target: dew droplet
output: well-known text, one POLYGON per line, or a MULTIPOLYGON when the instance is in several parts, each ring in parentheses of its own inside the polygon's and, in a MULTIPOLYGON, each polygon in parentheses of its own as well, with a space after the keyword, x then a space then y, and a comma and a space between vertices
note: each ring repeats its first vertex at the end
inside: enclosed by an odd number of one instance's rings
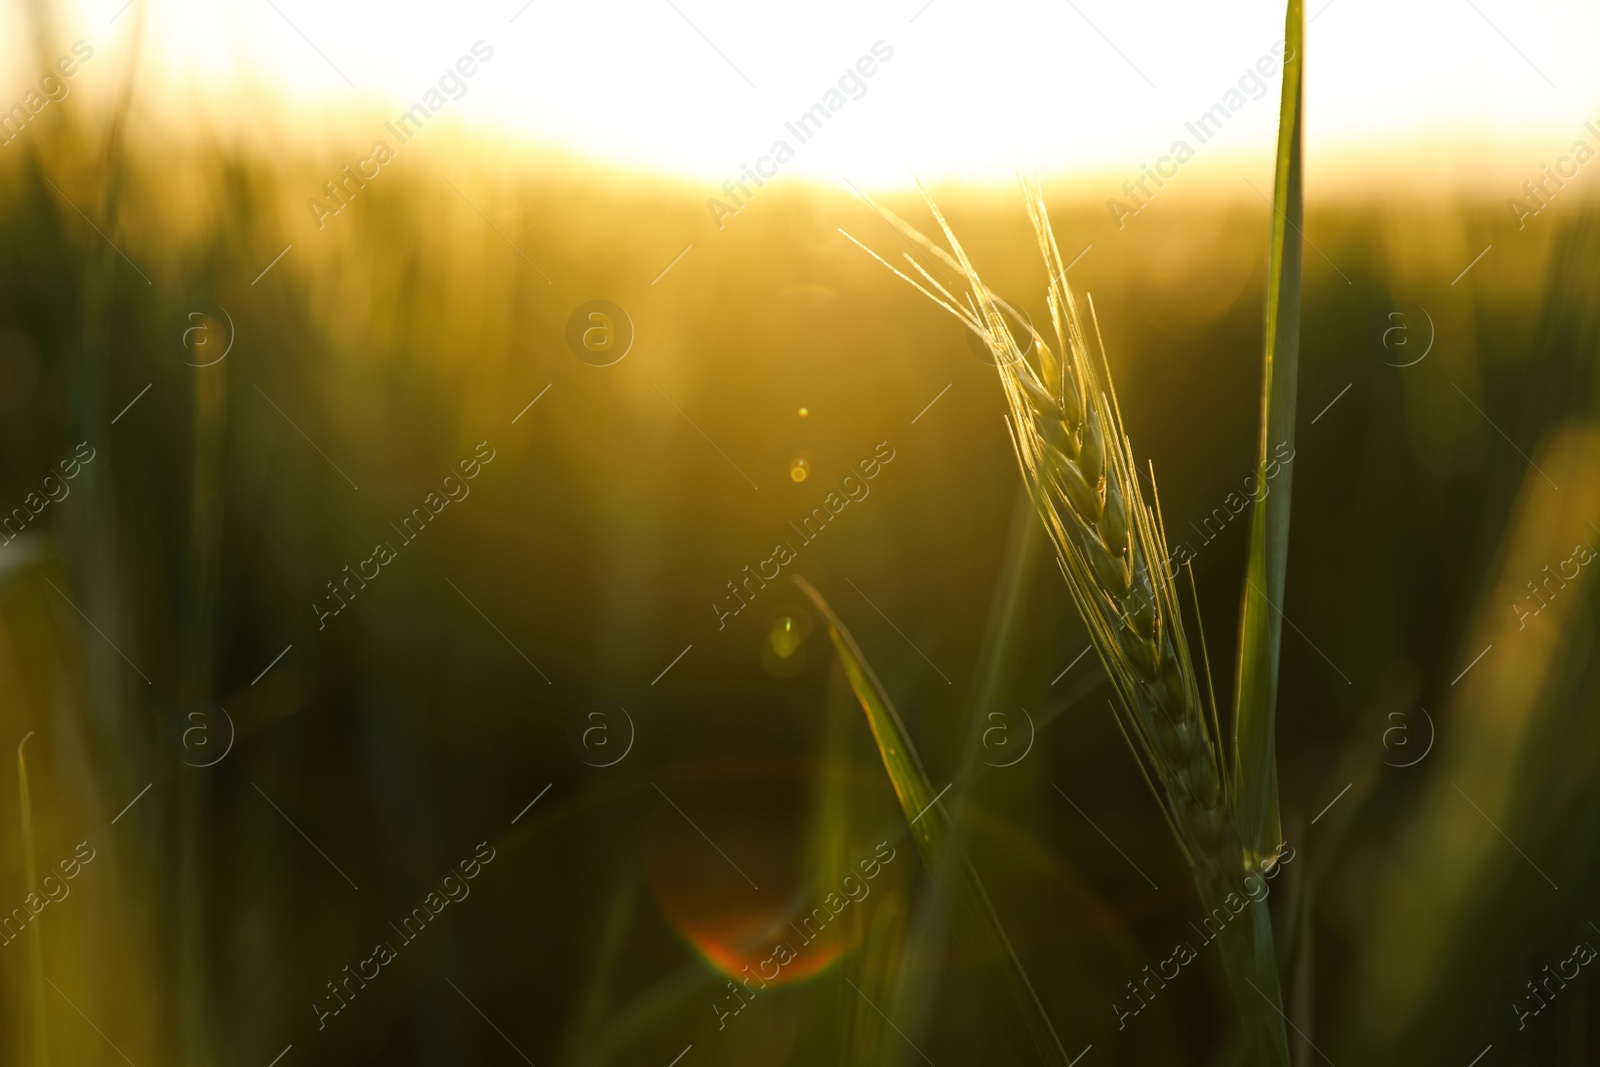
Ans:
POLYGON ((798 417, 804 418, 809 415, 809 411, 807 407, 803 406, 798 409, 798 417))
POLYGON ((789 467, 789 473, 792 480, 797 483, 804 482, 810 474, 810 464, 804 457, 798 457, 792 461, 789 467))

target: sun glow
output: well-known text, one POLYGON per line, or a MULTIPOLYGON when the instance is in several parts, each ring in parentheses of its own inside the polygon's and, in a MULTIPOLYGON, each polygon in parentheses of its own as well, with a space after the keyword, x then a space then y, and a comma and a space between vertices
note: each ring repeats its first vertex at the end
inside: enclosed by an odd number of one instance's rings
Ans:
MULTIPOLYGON (((1182 140, 1202 151, 1185 127, 1237 91, 1225 130, 1203 148, 1212 160, 1262 151, 1276 125, 1276 74, 1256 74, 1281 37, 1281 8, 1264 0, 1246 0, 1224 18, 1196 5, 1039 4, 1019 1, 917 0, 865 6, 836 0, 789 8, 700 0, 560 5, 544 0, 500 0, 452 5, 294 0, 87 0, 56 10, 58 38, 85 41, 101 56, 78 81, 91 95, 116 87, 143 20, 145 54, 137 78, 149 118, 180 130, 205 125, 244 137, 262 130, 303 143, 307 134, 344 131, 355 118, 393 120, 432 91, 444 99, 449 123, 563 148, 608 163, 661 170, 717 186, 781 154, 768 176, 899 186, 912 178, 1009 181, 1019 163, 1051 171, 1112 170, 1136 175, 1182 140), (495 56, 471 81, 455 74, 456 63, 475 48, 495 56)), ((1430 2, 1384 9, 1382 34, 1371 34, 1372 0, 1337 0, 1310 6, 1307 140, 1313 155, 1383 142, 1419 163, 1442 158, 1489 168, 1494 145, 1519 141, 1537 156, 1597 116, 1596 74, 1580 43, 1600 29, 1600 14, 1573 2, 1520 7, 1503 0, 1467 5, 1430 2)), ((9 11, 8 102, 37 81, 35 48, 18 4, 9 11)))

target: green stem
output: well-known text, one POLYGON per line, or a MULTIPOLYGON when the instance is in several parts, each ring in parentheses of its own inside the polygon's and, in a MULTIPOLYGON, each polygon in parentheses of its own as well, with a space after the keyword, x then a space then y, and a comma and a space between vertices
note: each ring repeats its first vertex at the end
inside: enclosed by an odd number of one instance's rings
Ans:
POLYGON ((1247 1063, 1256 1067, 1289 1067, 1289 1057, 1279 977, 1269 912, 1265 900, 1251 901, 1240 885, 1226 883, 1221 877, 1203 877, 1197 872, 1201 901, 1209 916, 1229 916, 1216 936, 1224 972, 1243 1032, 1247 1063), (1235 907, 1243 900, 1245 908, 1236 914, 1228 904, 1230 896, 1235 907))
MULTIPOLYGON (((35 915, 29 924, 31 968, 34 997, 34 1056, 37 1067, 46 1067, 48 1061, 43 990, 44 984, 42 961, 42 929, 39 915, 35 915)), ((26 882, 29 887, 37 886, 31 801, 24 749, 26 743, 34 734, 33 730, 21 739, 17 748, 21 816, 26 882)))

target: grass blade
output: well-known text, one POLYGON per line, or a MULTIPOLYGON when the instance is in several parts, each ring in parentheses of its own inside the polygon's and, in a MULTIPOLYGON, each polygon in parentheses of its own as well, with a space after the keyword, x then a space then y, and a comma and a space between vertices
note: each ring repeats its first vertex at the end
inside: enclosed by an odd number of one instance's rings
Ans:
MULTIPOLYGON (((1246 582, 1243 588, 1234 708, 1234 785, 1238 828, 1248 860, 1258 863, 1273 855, 1281 839, 1275 749, 1275 714, 1282 628, 1279 607, 1283 604, 1293 468, 1284 463, 1270 493, 1257 500, 1253 512, 1246 582)), ((1298 0, 1289 0, 1286 17, 1286 43, 1274 184, 1263 363, 1261 431, 1257 473, 1258 485, 1266 485, 1266 468, 1284 444, 1293 450, 1298 362, 1302 249, 1303 4, 1298 0)))
MULTIPOLYGON (((855 641, 820 593, 798 576, 794 579, 823 616, 838 658, 869 723, 881 757, 926 867, 937 871, 946 849, 950 830, 945 813, 936 801, 940 795, 930 782, 897 711, 855 641)), ((1005 988, 1000 1000, 1014 1024, 1024 1030, 1041 1062, 1067 1067, 1068 1058, 999 921, 983 885, 971 863, 963 856, 956 859, 966 868, 961 911, 989 942, 987 947, 1000 958, 1001 983, 1005 988)))
POLYGON ((865 713, 887 773, 902 808, 909 819, 928 813, 911 824, 911 833, 924 857, 939 854, 944 841, 945 821, 928 810, 936 795, 900 718, 875 674, 848 631, 819 592, 802 578, 795 577, 796 583, 812 602, 826 622, 830 637, 850 685, 865 713))
MULTIPOLYGON (((982 808, 997 779, 983 763, 985 731, 993 724, 987 713, 998 705, 1002 683, 1013 672, 1016 647, 1020 642, 1024 610, 1035 583, 1045 539, 1026 488, 1019 486, 988 618, 974 663, 973 682, 965 700, 966 735, 953 779, 961 785, 946 796, 952 836, 937 867, 931 868, 925 891, 919 894, 918 918, 907 949, 935 959, 955 935, 968 873, 967 844, 975 827, 974 812, 982 808)), ((934 1018, 943 977, 936 966, 907 966, 894 997, 895 1016, 909 1021, 909 1026, 924 1027, 934 1018)), ((1048 788, 1041 782, 1034 782, 1034 789, 1048 788)))
MULTIPOLYGON (((43 988, 44 984, 42 961, 42 925, 36 915, 28 930, 31 978, 33 990, 34 1044, 33 1052, 36 1065, 43 1067, 49 1063, 43 988)), ((31 795, 24 746, 36 733, 30 730, 17 745, 20 811, 26 883, 30 888, 39 884, 35 867, 35 855, 31 795)))

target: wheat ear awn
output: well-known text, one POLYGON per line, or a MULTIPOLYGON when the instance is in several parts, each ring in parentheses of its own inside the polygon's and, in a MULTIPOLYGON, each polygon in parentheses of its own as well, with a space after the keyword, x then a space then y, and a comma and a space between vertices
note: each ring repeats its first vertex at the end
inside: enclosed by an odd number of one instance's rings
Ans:
POLYGON ((1051 342, 985 284, 932 199, 927 202, 952 249, 949 253, 882 207, 883 217, 937 261, 957 272, 966 285, 959 298, 909 253, 905 259, 920 281, 866 251, 963 322, 982 339, 995 359, 1009 408, 1008 427, 1020 465, 1052 541, 1064 577, 1118 695, 1117 718, 1191 866, 1204 882, 1243 873, 1244 856, 1233 822, 1227 774, 1223 773, 1213 706, 1208 716, 1183 628, 1175 578, 1157 510, 1146 503, 1103 357, 1094 355, 1038 190, 1025 188, 1029 214, 1050 278, 1047 295, 1054 336, 1051 342))
POLYGON ((961 279, 959 297, 909 252, 904 258, 915 279, 849 238, 976 333, 994 357, 1008 405, 1008 428, 1023 475, 1057 554, 1058 564, 1116 693, 1113 713, 1193 873, 1245 1035, 1251 1063, 1286 1067, 1288 1058, 1270 920, 1264 904, 1239 896, 1278 860, 1271 856, 1259 871, 1239 832, 1233 781, 1224 762, 1215 698, 1204 704, 1181 618, 1175 568, 1171 566, 1157 500, 1146 503, 1111 381, 1091 301, 1088 308, 1096 343, 1091 346, 1037 186, 1023 185, 1031 223, 1050 278, 1047 290, 1053 341, 985 284, 932 198, 923 195, 949 245, 948 252, 885 209, 872 205, 906 238, 961 279))

